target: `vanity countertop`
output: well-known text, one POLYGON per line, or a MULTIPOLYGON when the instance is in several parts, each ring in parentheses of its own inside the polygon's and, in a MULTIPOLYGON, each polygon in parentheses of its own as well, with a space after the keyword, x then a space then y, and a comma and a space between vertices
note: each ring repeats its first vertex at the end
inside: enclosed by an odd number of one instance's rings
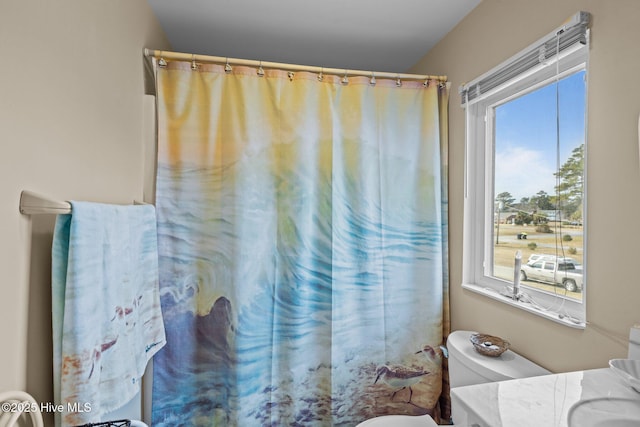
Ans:
POLYGON ((640 393, 637 393, 628 386, 609 368, 572 372, 454 388, 451 392, 452 400, 460 411, 453 414, 455 426, 484 427, 568 427, 568 417, 570 408, 579 401, 602 397, 640 400, 640 393))

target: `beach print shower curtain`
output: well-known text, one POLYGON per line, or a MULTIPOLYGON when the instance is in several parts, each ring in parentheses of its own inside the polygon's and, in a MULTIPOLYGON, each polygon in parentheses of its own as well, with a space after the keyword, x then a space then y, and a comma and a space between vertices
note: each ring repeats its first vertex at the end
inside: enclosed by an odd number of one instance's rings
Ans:
POLYGON ((168 344, 154 358, 153 426, 354 426, 367 418, 388 414, 446 414, 448 406, 439 401, 446 384, 441 346, 448 329, 447 226, 446 174, 448 84, 404 81, 399 88, 394 80, 379 79, 374 87, 367 77, 351 77, 346 85, 339 76, 268 70, 261 77, 254 68, 235 67, 229 74, 221 66, 200 64, 196 71, 188 63, 172 62, 157 71, 158 149, 156 200, 158 219, 161 300, 168 344))

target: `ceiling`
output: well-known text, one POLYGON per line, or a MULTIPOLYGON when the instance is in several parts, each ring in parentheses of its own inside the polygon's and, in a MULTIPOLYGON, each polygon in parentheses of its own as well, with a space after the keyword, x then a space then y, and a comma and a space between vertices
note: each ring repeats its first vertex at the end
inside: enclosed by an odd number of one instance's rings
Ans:
POLYGON ((480 0, 393 0, 384 2, 362 0, 148 0, 171 44, 174 51, 188 53, 345 69, 396 72, 405 72, 416 63, 469 12, 479 4, 480 0))

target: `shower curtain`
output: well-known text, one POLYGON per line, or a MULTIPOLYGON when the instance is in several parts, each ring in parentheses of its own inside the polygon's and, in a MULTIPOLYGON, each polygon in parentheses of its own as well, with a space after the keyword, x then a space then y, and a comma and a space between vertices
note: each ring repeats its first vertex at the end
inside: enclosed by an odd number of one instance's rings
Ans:
POLYGON ((160 288, 168 344, 154 358, 153 426, 353 426, 367 418, 388 414, 430 414, 447 418, 447 378, 441 346, 448 331, 447 189, 446 178, 448 83, 405 81, 398 88, 395 81, 379 79, 374 87, 367 77, 350 77, 347 85, 341 77, 266 69, 262 76, 253 68, 235 66, 232 73, 217 65, 201 65, 193 71, 188 63, 172 62, 157 69, 158 153, 156 191, 160 260, 160 288))

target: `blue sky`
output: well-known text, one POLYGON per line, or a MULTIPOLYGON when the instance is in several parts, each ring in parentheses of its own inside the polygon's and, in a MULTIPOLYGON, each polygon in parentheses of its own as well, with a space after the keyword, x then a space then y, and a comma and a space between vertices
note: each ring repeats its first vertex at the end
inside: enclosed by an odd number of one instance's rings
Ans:
MULTIPOLYGON (((555 178, 553 174, 557 170, 556 149, 556 87, 554 83, 515 99, 496 108, 495 151, 495 195, 508 191, 518 202, 523 197, 530 197, 542 190, 551 195, 555 194, 555 178)), ((559 92, 560 106, 560 166, 571 156, 572 150, 584 143, 585 133, 585 73, 582 71, 560 80, 559 92)))

